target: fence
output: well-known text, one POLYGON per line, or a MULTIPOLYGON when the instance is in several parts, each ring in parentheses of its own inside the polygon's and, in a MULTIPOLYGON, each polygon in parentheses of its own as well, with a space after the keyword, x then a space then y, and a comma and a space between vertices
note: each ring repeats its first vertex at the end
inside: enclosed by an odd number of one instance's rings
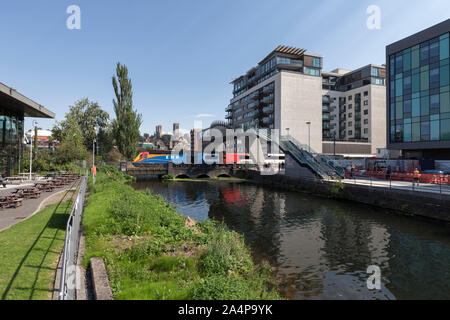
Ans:
POLYGON ((346 173, 345 178, 350 179, 356 184, 372 186, 384 187, 392 189, 405 189, 414 191, 431 192, 443 194, 450 194, 450 175, 438 174, 420 174, 419 179, 415 181, 413 173, 405 172, 393 172, 389 174, 385 171, 354 170, 353 173, 346 173))
POLYGON ((76 283, 77 273, 76 262, 80 237, 81 218, 84 206, 88 175, 86 173, 81 179, 76 199, 73 204, 71 212, 67 222, 64 248, 63 253, 62 268, 61 272, 60 287, 59 300, 75 300, 76 296, 76 283))

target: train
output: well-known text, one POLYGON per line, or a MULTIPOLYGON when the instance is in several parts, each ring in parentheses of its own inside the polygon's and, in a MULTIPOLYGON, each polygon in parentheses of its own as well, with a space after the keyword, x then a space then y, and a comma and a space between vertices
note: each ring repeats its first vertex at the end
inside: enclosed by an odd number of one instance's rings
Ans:
MULTIPOLYGON (((148 166, 159 164, 169 164, 167 163, 182 164, 191 163, 191 159, 187 159, 187 155, 173 155, 169 153, 157 154, 153 154, 149 152, 142 152, 135 158, 133 162, 133 166, 137 167, 148 166)), ((224 153, 223 155, 221 164, 254 164, 250 157, 248 153, 224 153)), ((199 153, 195 154, 196 160, 194 164, 214 164, 216 160, 214 156, 210 154, 199 153)), ((273 160, 274 156, 269 154, 268 159, 265 160, 265 162, 270 162, 271 164, 275 161, 280 161, 284 162, 284 155, 280 155, 283 157, 275 157, 279 160, 273 160)))

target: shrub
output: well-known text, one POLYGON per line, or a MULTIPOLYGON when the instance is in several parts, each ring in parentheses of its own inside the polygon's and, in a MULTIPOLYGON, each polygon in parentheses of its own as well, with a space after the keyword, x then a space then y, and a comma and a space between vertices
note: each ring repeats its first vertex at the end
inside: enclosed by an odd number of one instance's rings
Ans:
POLYGON ((206 252, 200 257, 200 267, 204 275, 219 274, 227 274, 230 272, 242 273, 244 274, 252 271, 252 261, 250 256, 246 249, 243 237, 235 232, 227 230, 224 225, 219 225, 214 233, 210 234, 211 238, 207 244, 206 252))

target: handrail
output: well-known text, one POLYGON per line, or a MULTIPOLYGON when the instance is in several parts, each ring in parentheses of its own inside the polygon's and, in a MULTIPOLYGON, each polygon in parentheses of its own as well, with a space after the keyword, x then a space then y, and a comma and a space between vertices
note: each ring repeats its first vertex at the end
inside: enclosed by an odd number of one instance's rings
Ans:
POLYGON ((62 257, 62 266, 60 284, 59 300, 75 300, 75 293, 76 287, 68 284, 69 272, 71 276, 75 272, 76 258, 78 251, 78 247, 80 236, 81 217, 84 205, 85 196, 87 187, 87 172, 81 179, 76 199, 72 206, 71 212, 67 222, 66 229, 65 239, 62 257))

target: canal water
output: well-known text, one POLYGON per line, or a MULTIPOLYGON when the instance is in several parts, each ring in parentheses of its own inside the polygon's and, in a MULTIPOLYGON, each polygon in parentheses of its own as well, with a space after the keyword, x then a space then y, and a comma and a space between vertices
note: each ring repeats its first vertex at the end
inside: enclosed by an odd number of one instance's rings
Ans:
POLYGON ((176 205, 179 212, 201 221, 208 219, 223 221, 232 229, 244 235, 247 243, 251 247, 256 261, 266 260, 274 267, 283 295, 289 299, 450 299, 450 224, 396 215, 376 208, 355 203, 321 198, 302 193, 276 190, 246 183, 223 181, 200 181, 172 182, 148 181, 134 184, 136 189, 148 189, 176 205), (372 265, 378 266, 381 270, 381 290, 371 290, 367 288, 368 273, 367 268, 372 265))

